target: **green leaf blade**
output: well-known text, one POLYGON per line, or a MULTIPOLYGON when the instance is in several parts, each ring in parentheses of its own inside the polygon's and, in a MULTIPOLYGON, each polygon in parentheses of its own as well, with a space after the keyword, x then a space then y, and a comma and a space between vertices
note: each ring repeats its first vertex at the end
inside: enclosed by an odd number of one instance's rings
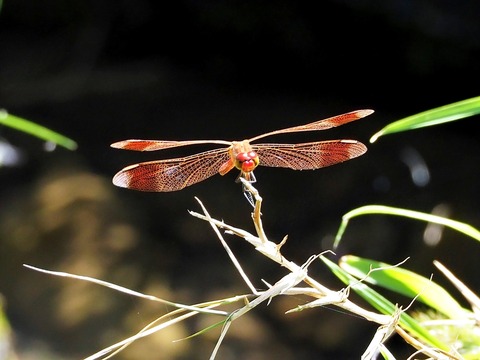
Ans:
POLYGON ((366 205, 361 207, 354 209, 343 215, 341 224, 335 238, 333 248, 335 249, 338 245, 349 222, 352 218, 364 215, 388 215, 399 216, 421 221, 434 223, 445 226, 471 237, 480 242, 480 231, 472 226, 468 224, 440 216, 412 210, 381 205, 366 205))
POLYGON ((36 137, 46 141, 49 141, 70 150, 76 150, 78 146, 75 141, 58 133, 47 128, 25 119, 9 114, 5 110, 0 110, 0 123, 11 128, 18 130, 36 137))
POLYGON ((370 272, 368 278, 365 279, 366 282, 380 286, 410 298, 419 295, 417 299, 432 308, 452 319, 464 319, 470 317, 472 313, 465 309, 442 287, 431 280, 404 268, 398 267, 393 267, 392 265, 369 259, 362 258, 355 256, 349 255, 341 258, 340 263, 340 267, 357 278, 363 279, 370 272), (382 268, 382 270, 371 272, 369 271, 376 268, 382 268))
MULTIPOLYGON (((397 306, 380 294, 362 282, 360 282, 336 264, 323 256, 319 257, 339 279, 346 284, 351 286, 351 289, 357 293, 376 309, 382 313, 388 315, 392 315, 397 310, 397 306)), ((399 321, 400 326, 408 331, 415 336, 431 346, 433 346, 448 351, 449 347, 436 337, 429 333, 425 328, 409 315, 404 312, 401 313, 399 321)))
POLYGON ((472 116, 480 113, 480 97, 475 97, 470 99, 464 100, 412 115, 389 124, 373 135, 370 139, 370 143, 374 142, 381 136, 420 128, 430 126, 441 124, 472 116))

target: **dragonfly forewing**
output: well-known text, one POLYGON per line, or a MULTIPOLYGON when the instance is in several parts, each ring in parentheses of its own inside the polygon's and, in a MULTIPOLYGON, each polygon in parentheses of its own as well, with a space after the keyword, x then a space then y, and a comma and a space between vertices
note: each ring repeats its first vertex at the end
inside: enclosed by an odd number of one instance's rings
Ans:
POLYGON ((274 131, 262 134, 252 138, 248 140, 252 142, 258 139, 273 135, 287 133, 310 131, 324 130, 339 126, 362 118, 367 116, 373 113, 375 111, 367 109, 362 110, 358 110, 343 114, 320 120, 307 124, 274 131))

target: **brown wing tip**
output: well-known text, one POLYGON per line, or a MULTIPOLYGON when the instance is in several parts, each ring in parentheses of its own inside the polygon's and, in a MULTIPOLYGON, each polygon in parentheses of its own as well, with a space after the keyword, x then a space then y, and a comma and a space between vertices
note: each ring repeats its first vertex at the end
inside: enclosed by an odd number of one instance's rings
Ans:
POLYGON ((144 151, 148 146, 148 141, 146 140, 141 140, 132 139, 128 140, 125 140, 116 142, 109 145, 113 148, 129 150, 144 151))
POLYGON ((114 176, 112 180, 112 183, 116 186, 124 188, 128 188, 128 184, 129 184, 128 178, 124 172, 122 171, 121 171, 114 175, 114 176))
POLYGON ((138 167, 138 164, 134 164, 126 167, 115 174, 112 180, 112 183, 116 186, 124 188, 131 188, 131 175, 129 171, 134 168, 138 167))
POLYGON ((341 143, 352 144, 349 148, 349 158, 353 158, 358 157, 362 155, 367 152, 368 148, 363 143, 356 140, 352 140, 345 139, 341 140, 341 143))
POLYGON ((364 110, 360 110, 356 111, 357 116, 360 118, 362 118, 372 114, 373 112, 374 114, 374 110, 368 109, 362 109, 364 110))
POLYGON ((357 154, 359 154, 356 156, 360 156, 367 152, 368 149, 367 146, 360 142, 358 144, 358 150, 357 154))
POLYGON ((112 148, 123 149, 124 149, 126 144, 129 142, 127 141, 120 141, 118 142, 113 143, 110 145, 112 148))

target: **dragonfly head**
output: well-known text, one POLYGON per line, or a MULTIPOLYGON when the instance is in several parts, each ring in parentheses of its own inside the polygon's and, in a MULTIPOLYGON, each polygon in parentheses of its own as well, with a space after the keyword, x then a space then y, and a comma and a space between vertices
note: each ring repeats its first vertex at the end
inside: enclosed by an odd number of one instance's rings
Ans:
POLYGON ((257 154, 247 140, 245 140, 238 142, 233 142, 231 150, 231 158, 233 161, 235 167, 243 173, 249 173, 253 171, 257 167, 259 163, 259 158, 257 154))
POLYGON ((252 171, 258 166, 259 162, 259 158, 255 151, 250 150, 252 151, 238 153, 235 158, 235 167, 245 173, 248 173, 252 171))

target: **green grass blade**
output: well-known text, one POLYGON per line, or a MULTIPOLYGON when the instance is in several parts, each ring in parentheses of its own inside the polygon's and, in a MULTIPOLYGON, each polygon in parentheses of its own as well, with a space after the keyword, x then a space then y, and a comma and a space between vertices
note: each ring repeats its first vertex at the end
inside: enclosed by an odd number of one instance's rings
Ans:
POLYGON ((365 281, 371 284, 380 286, 408 297, 412 298, 419 295, 417 299, 432 308, 442 313, 452 319, 463 319, 473 315, 465 309, 442 287, 431 280, 404 268, 394 266, 385 263, 349 255, 350 256, 343 256, 340 261, 340 267, 357 278, 363 279, 368 275, 365 281), (370 271, 377 268, 381 268, 381 271, 370 271))
POLYGON ((180 340, 185 340, 190 339, 203 334, 207 332, 220 326, 224 326, 225 324, 228 320, 228 318, 225 319, 220 321, 216 323, 210 325, 182 339, 180 340))
POLYGON ((370 143, 374 142, 381 136, 389 134, 411 130, 423 127, 432 126, 456 120, 475 115, 480 113, 480 97, 475 97, 473 98, 457 102, 419 113, 402 119, 389 124, 373 135, 370 139, 370 143))
MULTIPOLYGON (((392 315, 397 309, 396 305, 391 302, 383 296, 365 284, 359 281, 337 265, 323 256, 319 257, 339 279, 347 285, 350 285, 352 290, 354 291, 368 302, 372 306, 383 314, 392 315)), ((448 351, 449 349, 447 345, 431 334, 413 318, 404 312, 401 313, 399 321, 399 325, 410 333, 429 345, 448 351)))
POLYGON ((418 220, 440 224, 460 232, 477 240, 480 241, 480 231, 468 224, 442 217, 426 213, 411 210, 380 205, 368 205, 353 210, 345 214, 342 218, 342 222, 337 233, 333 247, 335 249, 338 245, 350 219, 354 217, 362 215, 381 214, 400 216, 406 217, 418 220))
POLYGON ((75 150, 77 147, 77 143, 73 140, 68 138, 45 127, 32 122, 25 119, 14 116, 9 114, 4 110, 0 110, 0 124, 7 126, 42 139, 46 141, 49 141, 66 148, 70 150, 75 150))
POLYGON ((385 347, 382 347, 380 351, 381 354, 385 360, 396 360, 396 359, 392 353, 385 347))

